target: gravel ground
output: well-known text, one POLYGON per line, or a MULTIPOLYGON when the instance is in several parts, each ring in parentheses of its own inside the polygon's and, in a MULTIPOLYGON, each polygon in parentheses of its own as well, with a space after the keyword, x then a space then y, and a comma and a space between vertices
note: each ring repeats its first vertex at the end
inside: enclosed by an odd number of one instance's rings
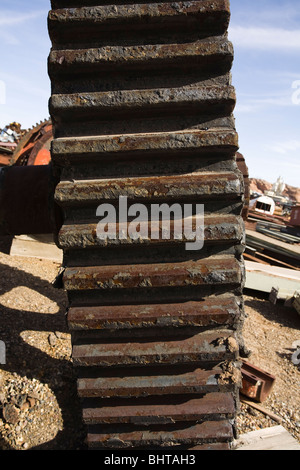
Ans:
MULTIPOLYGON (((9 239, 1 238, 0 243, 0 263, 1 271, 0 294, 0 340, 6 344, 6 364, 0 367, 0 450, 80 450, 85 448, 84 439, 85 429, 81 421, 80 407, 76 392, 76 384, 72 369, 70 336, 67 330, 65 316, 67 301, 65 292, 54 288, 52 284, 59 270, 59 264, 44 260, 9 256, 9 239)), ((281 423, 300 443, 300 413, 299 402, 300 368, 292 362, 293 343, 300 339, 300 317, 293 309, 289 309, 279 304, 274 306, 262 298, 245 295, 245 308, 248 316, 245 322, 244 331, 245 344, 252 352, 250 362, 274 375, 277 379, 272 393, 262 405, 281 419, 281 423)), ((279 424, 248 405, 241 403, 241 409, 237 419, 240 434, 259 429, 279 424)))
MULTIPOLYGON (((244 295, 246 318, 243 331, 243 335, 246 347, 250 349, 252 353, 248 360, 252 364, 270 373, 276 378, 274 388, 268 398, 260 405, 267 410, 278 416, 281 425, 286 428, 300 443, 300 366, 295 363, 293 356, 297 349, 293 345, 300 340, 300 315, 292 308, 286 308, 281 301, 275 306, 263 297, 244 295)), ((280 424, 250 406, 241 403, 241 411, 238 417, 238 423, 240 434, 280 424)))

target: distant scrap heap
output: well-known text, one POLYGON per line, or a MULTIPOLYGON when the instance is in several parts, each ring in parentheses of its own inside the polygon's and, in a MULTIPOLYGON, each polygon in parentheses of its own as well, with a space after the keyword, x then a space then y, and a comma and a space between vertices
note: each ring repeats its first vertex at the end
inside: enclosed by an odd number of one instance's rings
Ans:
POLYGON ((21 123, 13 122, 3 128, 0 131, 0 167, 6 166, 10 165, 13 153, 17 146, 21 138, 26 134, 27 130, 21 129, 21 123))
POLYGON ((42 121, 31 129, 21 129, 21 124, 14 122, 12 123, 0 131, 0 167, 12 166, 43 165, 48 165, 51 159, 50 152, 50 145, 52 138, 52 125, 51 120, 42 121))

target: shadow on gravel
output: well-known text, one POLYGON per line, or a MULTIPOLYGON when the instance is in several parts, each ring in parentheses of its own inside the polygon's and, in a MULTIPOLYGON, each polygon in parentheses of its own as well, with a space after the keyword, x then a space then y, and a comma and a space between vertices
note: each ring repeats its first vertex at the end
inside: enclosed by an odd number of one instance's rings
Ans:
MULTIPOLYGON (((63 428, 52 441, 46 443, 30 449, 31 450, 79 450, 84 448, 84 442, 85 430, 81 420, 81 412, 79 400, 77 396, 76 382, 73 372, 73 367, 70 360, 52 358, 46 353, 26 343, 21 336, 22 331, 67 333, 67 328, 65 312, 67 303, 65 291, 56 289, 47 281, 28 273, 0 263, 0 296, 19 286, 27 287, 57 303, 59 310, 56 314, 39 311, 24 311, 6 307, 0 303, 0 340, 4 342, 6 347, 6 364, 1 366, 1 370, 16 373, 20 376, 31 380, 34 378, 43 384, 47 384, 54 393, 62 414, 63 428)), ((3 439, 0 435, 0 449, 3 449, 1 439, 3 439)))
POLYGON ((294 308, 284 306, 284 302, 280 299, 275 306, 268 299, 268 295, 261 294, 257 293, 253 294, 246 292, 245 291, 244 295, 255 295, 255 299, 245 299, 245 306, 255 309, 257 311, 268 320, 281 325, 282 326, 294 329, 299 330, 300 326, 300 316, 294 308))

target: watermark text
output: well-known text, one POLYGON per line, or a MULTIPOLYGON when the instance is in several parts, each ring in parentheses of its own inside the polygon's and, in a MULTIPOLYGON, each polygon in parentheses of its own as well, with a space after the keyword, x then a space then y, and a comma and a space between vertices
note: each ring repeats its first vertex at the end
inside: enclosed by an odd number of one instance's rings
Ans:
POLYGON ((292 89, 294 89, 295 90, 292 95, 292 103, 295 105, 300 105, 300 80, 295 80, 292 84, 292 89))
POLYGON ((97 225, 97 237, 101 240, 128 240, 128 238, 133 241, 140 240, 180 240, 185 241, 185 248, 189 251, 194 251, 202 249, 204 245, 204 204, 175 204, 170 205, 165 203, 161 204, 151 204, 150 207, 140 203, 136 203, 129 206, 127 196, 121 196, 119 199, 119 205, 118 209, 109 203, 105 203, 98 206, 96 213, 97 217, 103 217, 97 225))
POLYGON ((4 342, 2 341, 0 341, 0 365, 5 365, 6 363, 6 346, 4 342))

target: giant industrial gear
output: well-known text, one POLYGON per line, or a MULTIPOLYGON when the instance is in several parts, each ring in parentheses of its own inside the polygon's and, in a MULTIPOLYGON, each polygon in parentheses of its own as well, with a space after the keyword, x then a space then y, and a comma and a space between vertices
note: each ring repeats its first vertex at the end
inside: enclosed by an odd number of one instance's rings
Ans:
POLYGON ((68 294, 69 304, 67 318, 72 337, 72 354, 87 432, 87 443, 90 449, 231 449, 235 436, 235 422, 241 378, 239 361, 242 342, 244 264, 243 260, 244 230, 242 215, 244 200, 244 182, 235 157, 239 145, 233 115, 236 99, 230 73, 233 59, 233 47, 227 36, 230 14, 229 0, 204 0, 183 2, 129 3, 121 0, 114 4, 92 0, 53 0, 48 20, 52 48, 49 59, 49 73, 52 85, 50 110, 53 126, 52 157, 53 171, 59 181, 55 191, 55 200, 63 212, 64 218, 57 242, 64 252, 63 284, 68 294), (130 204, 139 203, 148 208, 153 204, 205 204, 204 246, 201 250, 187 251, 185 239, 164 238, 161 231, 158 239, 130 238, 126 228, 123 239, 102 239, 97 236, 97 206, 110 203, 117 211, 121 195, 130 204))
POLYGON ((19 166, 38 166, 49 165, 51 161, 50 147, 53 136, 52 135, 52 124, 50 119, 41 122, 28 131, 20 140, 11 158, 10 165, 19 166))

